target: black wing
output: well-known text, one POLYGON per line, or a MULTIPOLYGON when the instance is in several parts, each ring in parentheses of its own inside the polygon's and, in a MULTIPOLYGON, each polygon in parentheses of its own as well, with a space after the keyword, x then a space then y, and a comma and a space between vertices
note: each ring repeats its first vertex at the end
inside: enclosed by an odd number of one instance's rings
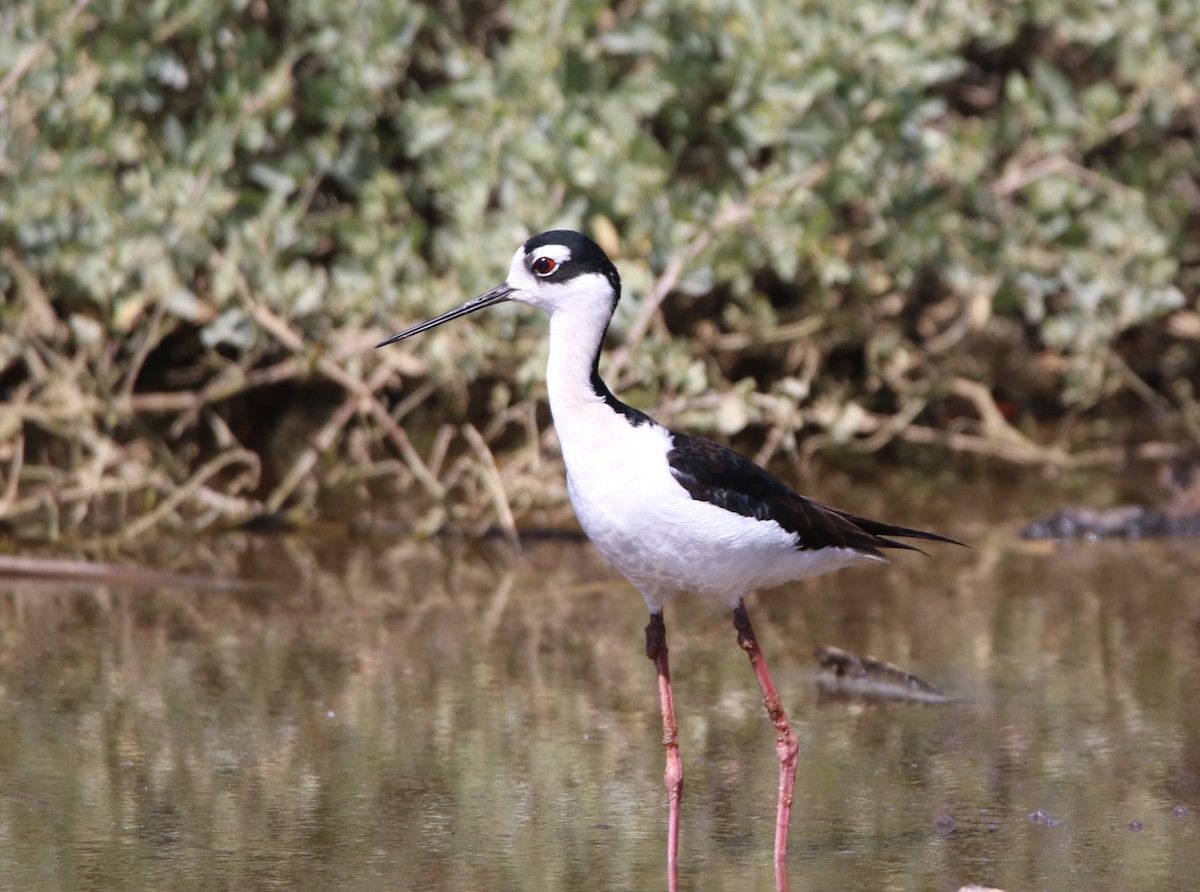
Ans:
POLYGON ((709 502, 731 512, 760 520, 773 520, 786 530, 798 535, 797 549, 816 550, 829 547, 846 548, 881 557, 880 549, 889 548, 922 551, 914 546, 894 540, 890 537, 915 538, 962 544, 956 540, 933 533, 884 523, 825 506, 794 492, 762 468, 728 448, 700 437, 672 432, 673 446, 667 457, 672 474, 693 499, 709 502))

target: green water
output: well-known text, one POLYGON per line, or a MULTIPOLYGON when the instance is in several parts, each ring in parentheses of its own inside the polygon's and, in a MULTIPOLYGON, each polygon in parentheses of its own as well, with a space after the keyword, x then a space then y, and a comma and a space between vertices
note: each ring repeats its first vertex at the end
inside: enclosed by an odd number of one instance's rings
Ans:
MULTIPOLYGON (((401 542, 386 546, 232 535, 189 545, 186 564, 217 576, 270 581, 273 589, 232 593, 181 586, 118 587, 5 580, 0 596, 0 887, 15 889, 219 889, 579 890, 664 888, 665 801, 655 676, 643 653, 644 605, 584 542, 531 542, 517 555, 503 543, 401 542)), ((954 890, 968 881, 1009 889, 1194 889, 1200 885, 1200 547, 1189 541, 1027 547, 1010 526, 977 517, 945 529, 973 540, 974 550, 939 548, 933 556, 900 555, 892 566, 851 571, 753 596, 747 604, 802 745, 789 860, 793 889, 954 890), (817 696, 813 647, 832 644, 897 663, 959 699, 943 706, 824 702, 817 696), (1028 820, 1042 809, 1054 825, 1028 820)), ((772 731, 725 607, 681 598, 666 610, 686 779, 681 877, 691 889, 769 889, 776 769, 772 731)))

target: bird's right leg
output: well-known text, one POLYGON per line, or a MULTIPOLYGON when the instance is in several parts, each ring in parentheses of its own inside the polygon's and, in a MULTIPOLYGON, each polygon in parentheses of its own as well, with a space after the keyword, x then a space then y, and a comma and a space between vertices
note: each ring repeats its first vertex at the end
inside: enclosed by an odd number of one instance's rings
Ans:
POLYGON ((666 755, 664 778, 669 797, 668 841, 667 850, 668 892, 678 892, 678 878, 680 809, 683 790, 683 772, 678 743, 678 735, 669 670, 665 626, 661 611, 651 613, 649 623, 646 627, 646 655, 654 662, 657 672, 663 724, 663 743, 666 755))
POLYGON ((766 708, 777 734, 776 746, 780 767, 774 863, 777 892, 788 892, 787 851, 789 826, 797 768, 799 746, 798 741, 784 710, 763 656, 743 602, 739 600, 734 610, 734 622, 738 635, 738 643, 748 655, 762 692, 766 708))

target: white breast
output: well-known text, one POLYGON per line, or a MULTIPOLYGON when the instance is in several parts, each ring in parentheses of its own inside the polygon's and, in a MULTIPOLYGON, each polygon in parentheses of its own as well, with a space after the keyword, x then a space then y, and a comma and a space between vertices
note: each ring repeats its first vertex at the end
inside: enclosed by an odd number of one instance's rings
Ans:
POLYGON ((680 591, 693 591, 735 606, 746 592, 878 559, 848 549, 796 550, 797 537, 772 521, 759 521, 693 498, 672 476, 666 456, 672 447, 670 432, 655 423, 634 426, 603 403, 596 402, 584 407, 576 406, 569 419, 555 418, 567 468, 570 497, 582 527, 601 553, 642 592, 652 610, 659 610, 667 599, 680 591))

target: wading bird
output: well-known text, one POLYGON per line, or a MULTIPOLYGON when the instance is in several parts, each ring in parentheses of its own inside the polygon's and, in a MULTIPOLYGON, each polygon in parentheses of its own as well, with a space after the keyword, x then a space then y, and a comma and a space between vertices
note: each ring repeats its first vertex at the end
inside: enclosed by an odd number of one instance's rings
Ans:
POLYGON ((881 549, 916 549, 892 537, 906 537, 962 544, 940 535, 863 518, 818 503, 796 493, 754 463, 707 439, 671 431, 616 398, 598 374, 601 345, 621 293, 618 271, 600 246, 576 231, 555 230, 532 237, 516 251, 504 283, 450 311, 381 342, 379 347, 416 335, 448 321, 509 300, 536 307, 550 314, 550 345, 547 375, 549 402, 567 473, 569 495, 583 530, 599 550, 643 595, 651 615, 646 630, 646 653, 657 669, 666 756, 665 782, 669 796, 667 861, 669 891, 678 889, 679 826, 683 779, 663 617, 664 604, 676 593, 691 592, 713 597, 731 607, 739 645, 747 652, 776 733, 780 769, 774 859, 776 888, 787 888, 786 847, 799 747, 766 665, 743 601, 746 593, 859 564, 886 561, 881 549))

